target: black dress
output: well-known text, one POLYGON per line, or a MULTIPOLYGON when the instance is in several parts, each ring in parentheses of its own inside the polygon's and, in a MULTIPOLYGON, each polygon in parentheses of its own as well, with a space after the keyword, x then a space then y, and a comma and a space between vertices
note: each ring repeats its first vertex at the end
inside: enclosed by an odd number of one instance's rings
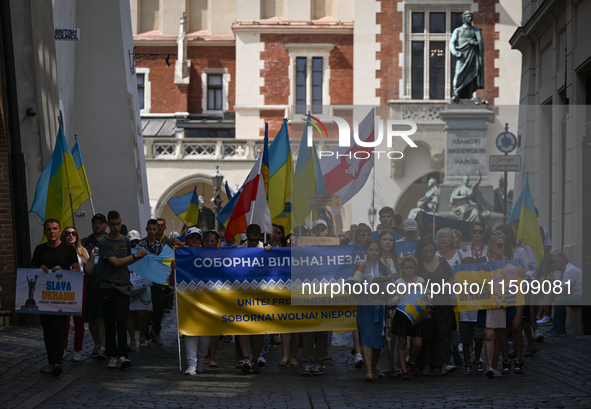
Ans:
MULTIPOLYGON (((450 364, 452 335, 456 328, 456 324, 454 311, 449 299, 448 294, 438 294, 433 297, 433 303, 431 311, 432 318, 430 327, 427 332, 429 337, 429 349, 431 365, 435 368, 450 364)), ((442 280, 447 281, 453 277, 452 271, 446 259, 439 256, 439 266, 432 272, 428 271, 421 263, 418 267, 416 275, 421 277, 427 282, 442 284, 442 280)))

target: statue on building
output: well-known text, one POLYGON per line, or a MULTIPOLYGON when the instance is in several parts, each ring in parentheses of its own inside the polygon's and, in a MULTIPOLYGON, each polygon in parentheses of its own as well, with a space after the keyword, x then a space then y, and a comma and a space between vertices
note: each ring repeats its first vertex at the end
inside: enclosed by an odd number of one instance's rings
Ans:
POLYGON ((503 214, 504 212, 504 185, 505 181, 504 177, 501 177, 499 181, 499 187, 494 190, 494 210, 495 212, 503 214))
POLYGON ((462 14, 462 19, 463 25, 454 30, 449 44, 451 53, 457 58, 453 83, 453 95, 452 100, 457 103, 460 103, 460 99, 471 99, 474 92, 478 89, 484 89, 484 43, 481 29, 472 26, 473 14, 471 11, 467 11, 462 14))
POLYGON ((430 177, 428 184, 429 189, 422 198, 417 201, 417 207, 412 209, 409 213, 408 218, 410 219, 414 219, 419 211, 422 211, 430 213, 434 213, 437 211, 439 202, 439 190, 436 179, 430 177))
POLYGON ((468 222, 483 221, 484 217, 491 213, 481 204, 478 198, 478 187, 483 176, 477 170, 478 180, 472 187, 469 183, 470 177, 466 174, 463 178, 463 184, 454 189, 450 197, 450 204, 452 209, 457 215, 459 220, 468 222))

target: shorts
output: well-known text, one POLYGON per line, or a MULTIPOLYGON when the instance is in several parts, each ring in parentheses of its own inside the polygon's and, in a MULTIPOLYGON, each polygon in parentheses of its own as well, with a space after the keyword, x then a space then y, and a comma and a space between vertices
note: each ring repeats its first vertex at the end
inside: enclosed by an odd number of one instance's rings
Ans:
POLYGON ((460 322, 459 324, 460 338, 460 342, 464 345, 471 345, 474 338, 483 339, 483 329, 477 327, 477 322, 460 322))
POLYGON ((98 290, 89 288, 86 288, 86 294, 87 298, 86 303, 85 322, 91 322, 97 319, 102 319, 102 311, 101 309, 98 290))

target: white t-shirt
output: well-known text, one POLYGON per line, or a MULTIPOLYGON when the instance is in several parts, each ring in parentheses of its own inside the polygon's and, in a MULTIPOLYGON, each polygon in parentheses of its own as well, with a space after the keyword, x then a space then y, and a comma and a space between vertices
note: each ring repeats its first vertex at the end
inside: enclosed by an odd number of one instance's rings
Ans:
POLYGON ((544 228, 542 226, 543 236, 543 241, 544 247, 552 246, 552 241, 548 231, 544 228))
MULTIPOLYGON (((461 259, 459 253, 458 255, 458 251, 456 251, 451 259, 448 260, 446 259, 450 267, 461 264, 461 259)), ((442 256, 438 250, 435 254, 436 256, 446 258, 442 256)))
MULTIPOLYGON (((565 283, 570 280, 570 291, 570 295, 582 295, 582 270, 578 268, 570 263, 568 263, 563 274, 562 281, 562 286, 566 285, 565 283)), ((564 295, 569 295, 569 294, 561 294, 564 295)))
POLYGON ((531 272, 535 273, 538 269, 534 247, 525 243, 520 243, 513 251, 513 258, 521 261, 522 272, 525 273, 531 272))
POLYGON ((467 257, 471 257, 477 260, 480 258, 485 257, 488 250, 488 248, 483 242, 482 247, 479 251, 473 250, 471 244, 469 244, 463 247, 459 250, 461 253, 462 259, 467 257))

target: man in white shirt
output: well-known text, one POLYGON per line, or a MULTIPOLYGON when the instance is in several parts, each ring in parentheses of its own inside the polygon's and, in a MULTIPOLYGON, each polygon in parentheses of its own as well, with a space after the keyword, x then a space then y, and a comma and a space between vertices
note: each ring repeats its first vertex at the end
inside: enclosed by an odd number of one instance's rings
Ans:
POLYGON ((549 331, 547 335, 553 337, 559 337, 566 336, 566 331, 565 327, 566 321, 566 306, 579 305, 582 300, 582 270, 576 267, 569 262, 567 257, 562 253, 558 253, 555 258, 555 269, 562 271, 562 295, 556 297, 555 306, 554 327, 549 331))

